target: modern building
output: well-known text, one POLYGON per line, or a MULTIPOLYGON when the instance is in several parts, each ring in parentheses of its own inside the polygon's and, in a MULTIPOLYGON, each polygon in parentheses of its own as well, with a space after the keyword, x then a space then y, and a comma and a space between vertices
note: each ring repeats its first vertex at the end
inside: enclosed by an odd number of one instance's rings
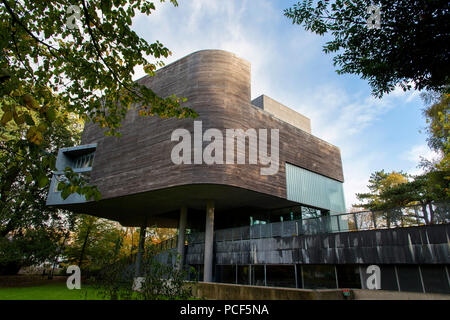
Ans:
MULTIPOLYGON (((184 264, 194 266, 205 281, 239 282, 255 284, 304 287, 308 279, 315 279, 313 287, 364 286, 362 267, 375 263, 388 265, 381 268, 383 274, 389 274, 391 280, 385 288, 393 288, 393 281, 398 282, 398 276, 391 278, 396 264, 413 264, 418 271, 418 263, 430 264, 446 283, 444 292, 448 292, 448 225, 437 226, 437 235, 446 234, 446 240, 440 236, 426 243, 439 252, 421 260, 423 254, 414 252, 415 237, 402 246, 400 260, 392 259, 392 253, 381 244, 379 232, 389 232, 393 230, 373 231, 373 235, 350 232, 351 223, 346 213, 343 191, 344 179, 340 152, 337 147, 312 135, 310 119, 264 95, 251 101, 250 63, 231 53, 219 50, 206 50, 193 53, 157 71, 155 77, 143 77, 138 82, 151 88, 162 97, 174 94, 188 99, 186 104, 199 114, 197 119, 166 119, 138 116, 138 110, 130 110, 122 125, 120 138, 104 136, 103 130, 92 124, 86 125, 80 147, 60 149, 56 165, 58 170, 52 179, 47 204, 118 221, 125 226, 179 227, 179 235, 176 247, 184 264), (64 201, 55 187, 66 166, 90 176, 90 183, 97 186, 102 194, 101 201, 88 201, 75 193, 64 201), (378 255, 367 249, 369 241, 378 255)), ((391 235, 386 244, 396 245, 391 235)))

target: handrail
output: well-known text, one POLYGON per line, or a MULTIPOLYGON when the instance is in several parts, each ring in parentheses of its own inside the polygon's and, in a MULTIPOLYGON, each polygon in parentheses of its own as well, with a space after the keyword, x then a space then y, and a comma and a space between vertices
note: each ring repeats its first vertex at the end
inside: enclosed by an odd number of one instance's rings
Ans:
MULTIPOLYGON (((310 217, 296 220, 275 222, 215 230, 215 241, 233 241, 264 238, 283 237, 324 233, 349 232, 355 231, 389 229, 394 228, 427 225, 426 221, 423 216, 419 216, 419 210, 423 210, 422 206, 416 205, 390 209, 382 211, 365 211, 317 217, 310 217)), ((427 224, 441 224, 450 223, 450 202, 441 202, 432 204, 435 217, 434 221, 427 224)), ((200 232, 187 235, 188 243, 204 243, 204 233, 200 232)), ((428 205, 425 214, 430 214, 428 205)))
MULTIPOLYGON (((310 217, 288 221, 273 222, 265 224, 255 224, 251 226, 244 226, 215 230, 215 241, 233 241, 264 238, 281 237, 326 233, 347 232, 369 230, 391 229, 394 228, 426 225, 425 219, 419 215, 419 210, 423 210, 423 206, 418 205, 401 207, 380 211, 364 211, 316 217, 310 217)), ((435 217, 433 224, 441 224, 450 223, 450 202, 432 203, 435 217)), ((152 246, 159 252, 176 248, 178 236, 175 236, 152 246)), ((204 243, 204 232, 191 233, 186 236, 188 243, 204 243)), ((425 213, 430 214, 428 205, 425 213)))

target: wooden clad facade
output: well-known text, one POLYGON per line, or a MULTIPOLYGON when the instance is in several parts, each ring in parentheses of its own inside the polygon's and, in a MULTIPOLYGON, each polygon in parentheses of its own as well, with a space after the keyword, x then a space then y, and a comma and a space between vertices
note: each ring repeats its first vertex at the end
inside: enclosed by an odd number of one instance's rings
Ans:
POLYGON ((204 164, 178 165, 173 164, 170 157, 172 148, 178 143, 171 141, 171 133, 178 128, 185 128, 193 133, 193 119, 161 119, 157 117, 139 117, 136 111, 130 110, 121 130, 122 138, 106 137, 101 129, 92 124, 86 126, 82 140, 82 144, 98 143, 93 169, 91 175, 92 183, 99 187, 105 199, 181 185, 196 184, 221 184, 238 187, 279 197, 286 198, 285 161, 342 182, 343 177, 340 153, 338 148, 318 138, 280 120, 251 104, 250 93, 250 64, 228 52, 216 50, 206 50, 191 54, 159 70, 155 77, 144 77, 138 81, 150 87, 162 97, 173 94, 187 98, 186 104, 199 114, 198 120, 202 121, 204 131, 209 128, 216 128, 224 132, 228 128, 245 130, 251 128, 279 129, 280 137, 280 165, 277 175, 260 176, 260 165, 238 164, 208 165, 204 164))
MULTIPOLYGON (((82 138, 82 145, 96 144, 95 158, 90 172, 91 184, 96 185, 102 194, 102 200, 98 202, 92 201, 82 202, 61 201, 49 204, 79 212, 87 213, 119 221, 125 225, 139 225, 145 222, 149 224, 156 223, 160 226, 177 226, 179 208, 186 207, 192 212, 203 212, 207 200, 214 200, 217 217, 231 210, 266 210, 298 205, 287 198, 285 164, 289 163, 343 183, 342 165, 339 149, 301 129, 277 118, 272 114, 251 103, 250 64, 231 53, 219 50, 206 50, 193 53, 157 71, 155 77, 145 77, 137 81, 151 88, 163 98, 172 94, 187 98, 186 104, 198 113, 199 117, 195 119, 162 119, 158 117, 140 117, 137 110, 130 110, 122 124, 121 137, 107 137, 95 123, 86 125, 82 138), (226 163, 226 129, 255 129, 257 133, 266 128, 268 135, 267 153, 271 153, 271 130, 279 129, 279 160, 278 173, 263 176, 260 169, 269 165, 249 164, 249 142, 247 138, 245 164, 236 164, 237 154, 233 163, 226 163), (194 137, 194 121, 201 121, 203 134, 207 129, 217 129, 224 135, 224 164, 174 164, 171 158, 172 149, 179 141, 170 141, 174 130, 184 128, 194 137)), ((191 214, 188 224, 196 218, 191 214)), ((203 142, 203 150, 210 142, 203 142)), ((195 150, 192 140, 192 157, 195 150)))

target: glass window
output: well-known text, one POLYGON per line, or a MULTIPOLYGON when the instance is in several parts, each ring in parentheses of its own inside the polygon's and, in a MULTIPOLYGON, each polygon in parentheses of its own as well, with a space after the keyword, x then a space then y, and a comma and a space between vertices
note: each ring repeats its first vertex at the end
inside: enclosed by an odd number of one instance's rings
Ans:
POLYGON ((359 266, 353 265, 337 265, 336 267, 338 279, 338 282, 339 288, 361 288, 361 282, 359 270, 359 266))
POLYGON ((216 282, 223 283, 236 283, 236 265, 216 265, 216 274, 215 276, 216 282))
POLYGON ((380 267, 381 271, 381 289, 384 290, 389 290, 398 291, 398 288, 397 281, 395 273, 394 266, 385 265, 381 265, 380 267))
POLYGON ((251 216, 250 217, 250 223, 251 227, 252 225, 263 224, 267 224, 268 222, 268 220, 266 214, 261 214, 261 213, 259 214, 255 214, 251 216))
POLYGON ((245 265, 246 266, 238 266, 237 273, 237 282, 238 284, 249 285, 250 283, 250 273, 249 266, 245 265))
POLYGON ((252 265, 251 268, 251 285, 262 286, 266 285, 265 284, 264 279, 264 265, 252 265))
POLYGON ((423 292, 418 266, 416 265, 401 265, 397 267, 398 278, 400 285, 400 291, 423 292))
POLYGON ((93 163, 94 157, 95 152, 90 152, 92 153, 87 154, 77 157, 74 161, 74 168, 85 168, 92 167, 93 163))
POLYGON ((329 289, 336 288, 336 276, 335 272, 334 265, 302 265, 303 278, 304 284, 304 289, 329 289))
POLYGON ((320 210, 318 209, 308 207, 304 206, 301 206, 301 215, 303 219, 316 218, 320 217, 322 215, 320 210))
POLYGON ((448 281, 445 266, 439 265, 420 265, 421 270, 424 284, 425 288, 425 292, 436 293, 450 294, 449 279, 448 281))
POLYGON ((286 163, 286 177, 287 199, 310 206, 327 209, 334 213, 345 213, 345 203, 342 183, 332 179, 296 166, 286 163))
POLYGON ((291 287, 296 288, 295 277, 295 270, 293 265, 266 265, 266 272, 267 286, 282 287, 291 287))
POLYGON ((297 277, 297 288, 304 288, 303 284, 302 273, 302 268, 301 270, 302 266, 301 265, 297 265, 296 267, 297 277))

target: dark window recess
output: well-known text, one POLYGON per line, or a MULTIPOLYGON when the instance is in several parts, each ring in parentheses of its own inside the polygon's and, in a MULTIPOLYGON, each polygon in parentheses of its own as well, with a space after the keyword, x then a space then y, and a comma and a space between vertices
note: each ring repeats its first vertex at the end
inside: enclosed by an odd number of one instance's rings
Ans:
POLYGON ((416 265, 401 265, 396 267, 397 269, 400 286, 400 291, 423 292, 418 266, 416 265))
POLYGON ((426 293, 437 293, 450 294, 449 279, 448 281, 445 266, 439 265, 420 265, 421 270, 426 293))
POLYGON ((215 273, 216 278, 216 282, 223 283, 236 283, 236 265, 216 265, 216 275, 215 273))
POLYGON ((338 282, 339 288, 356 288, 361 289, 361 280, 359 270, 359 266, 353 265, 337 265, 336 267, 338 279, 338 282))
POLYGON ((237 275, 237 282, 238 284, 249 285, 250 283, 250 271, 249 266, 245 266, 238 266, 237 275))
POLYGON ((297 265, 296 267, 297 277, 297 288, 305 288, 303 287, 302 274, 302 267, 301 265, 297 265))
POLYGON ((91 152, 91 153, 80 156, 73 160, 74 166, 74 168, 85 168, 92 167, 93 163, 94 157, 95 152, 91 152))
MULTIPOLYGON (((397 282, 394 266, 386 265, 382 265, 380 266, 381 276, 381 289, 384 290, 398 291, 398 287, 397 282)), ((367 269, 362 269, 365 270, 367 269)))
POLYGON ((336 277, 335 272, 334 265, 302 265, 304 286, 305 289, 329 289, 336 288, 336 277))
POLYGON ((262 286, 264 286, 265 285, 264 280, 264 265, 252 265, 251 268, 251 285, 262 286))
POLYGON ((293 265, 266 265, 266 272, 267 286, 282 287, 291 287, 295 288, 296 284, 295 283, 295 270, 293 265))

